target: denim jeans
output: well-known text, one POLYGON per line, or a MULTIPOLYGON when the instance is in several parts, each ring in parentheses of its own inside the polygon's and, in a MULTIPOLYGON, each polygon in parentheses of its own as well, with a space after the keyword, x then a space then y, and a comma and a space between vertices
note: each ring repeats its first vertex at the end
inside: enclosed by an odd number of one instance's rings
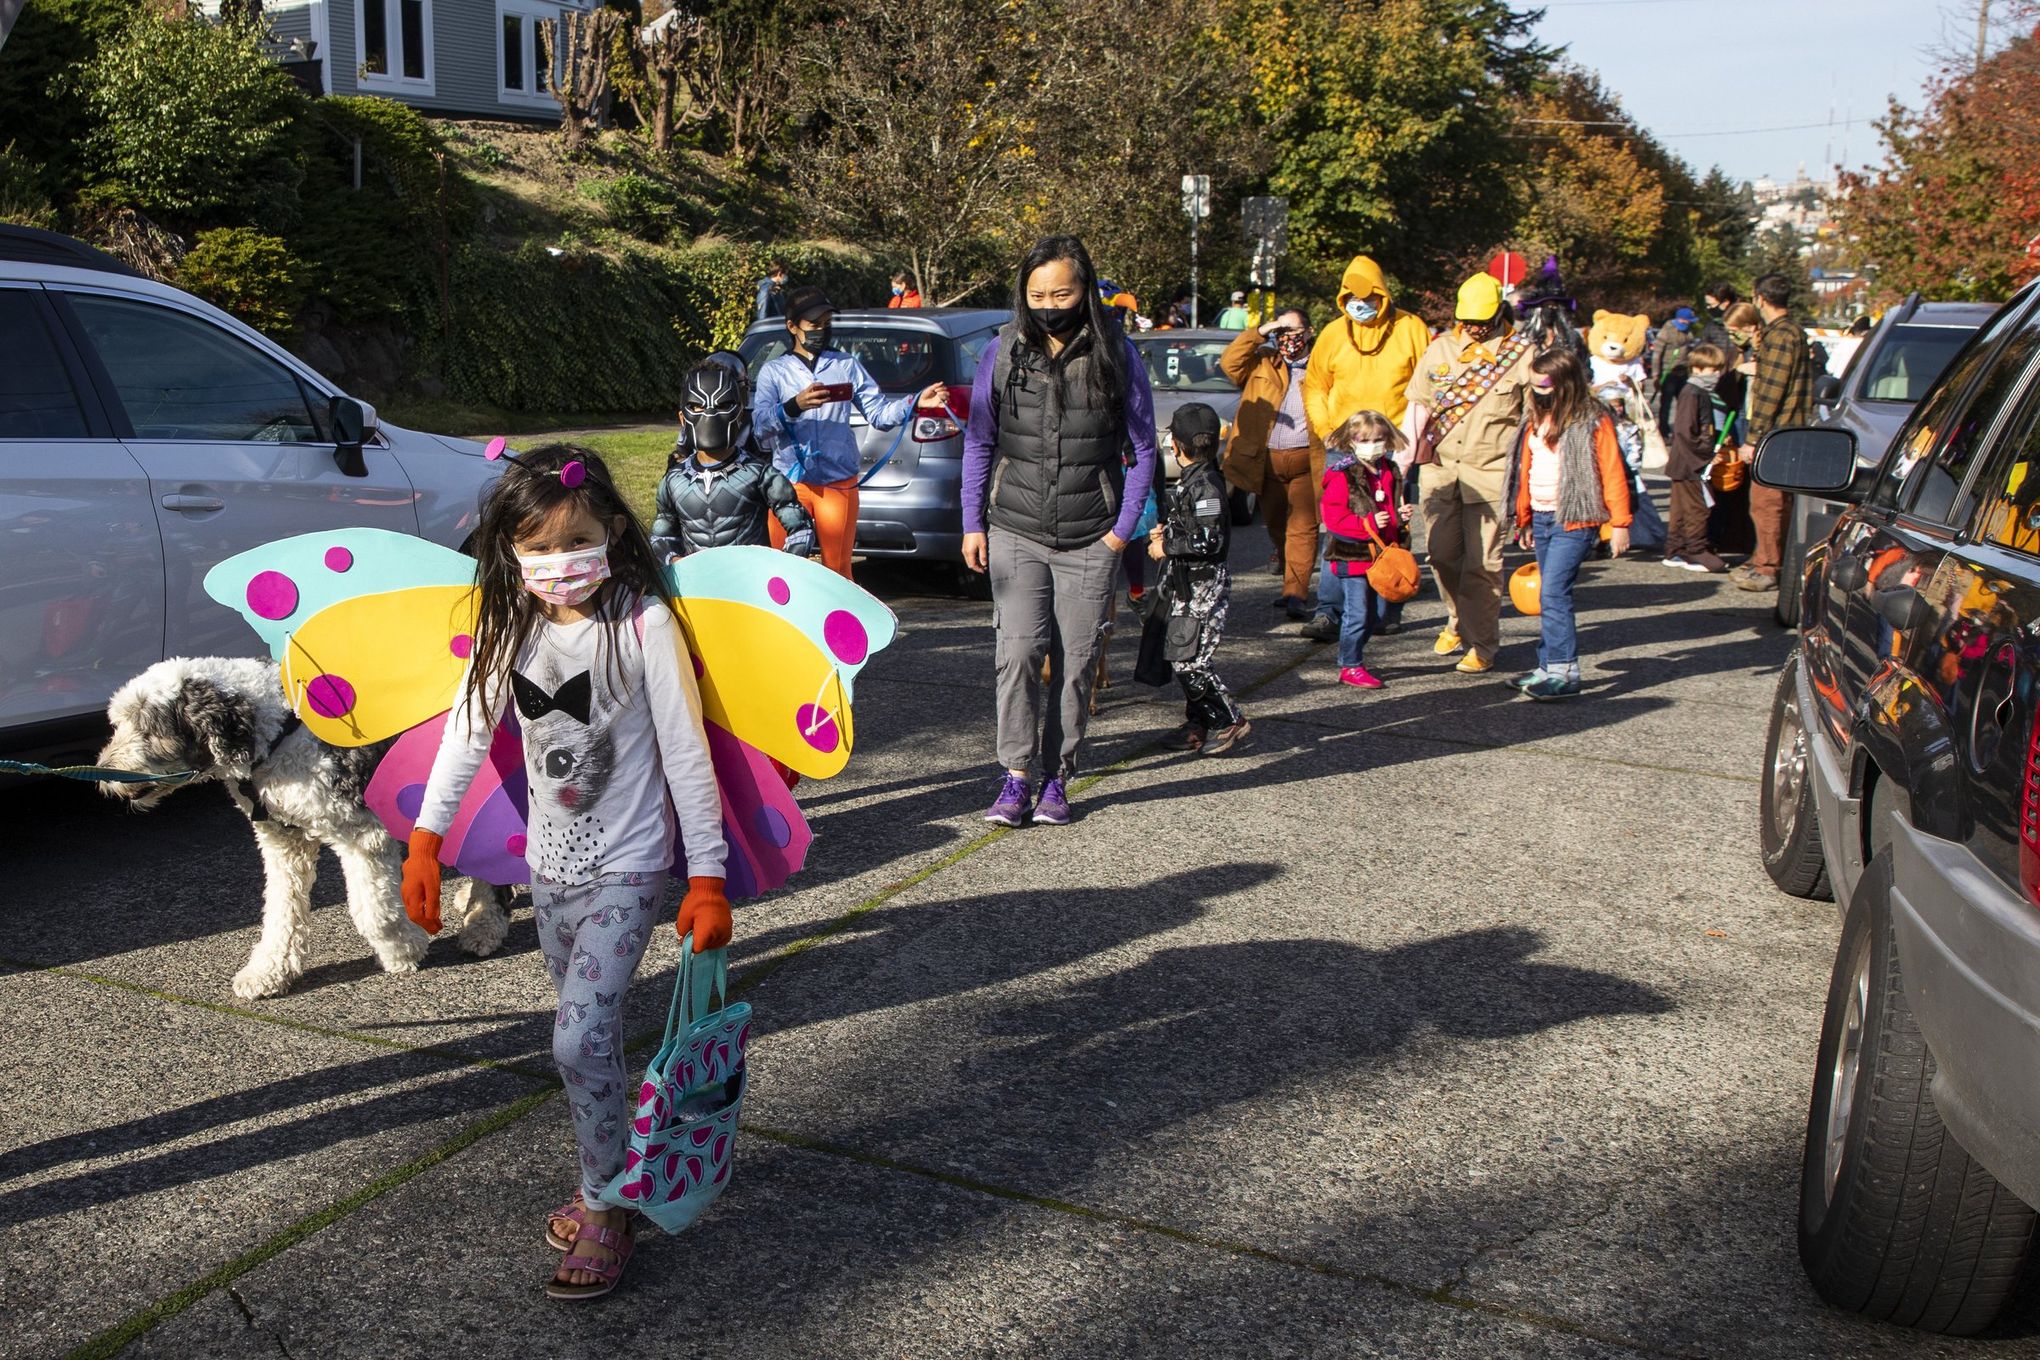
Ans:
POLYGON ((1315 615, 1329 618, 1336 624, 1342 621, 1345 596, 1341 581, 1327 569, 1325 556, 1329 543, 1329 536, 1321 531, 1318 537, 1316 608, 1315 615))
POLYGON ((1568 531, 1552 512, 1535 512, 1532 519, 1533 542, 1541 580, 1540 608, 1541 638, 1538 661, 1543 669, 1554 672, 1578 666, 1578 652, 1572 591, 1581 566, 1594 549, 1599 539, 1598 526, 1568 531))
POLYGON ((1385 602, 1371 590, 1366 574, 1342 577, 1327 574, 1342 593, 1342 610, 1338 639, 1339 663, 1342 669, 1361 665, 1365 644, 1384 622, 1385 602))

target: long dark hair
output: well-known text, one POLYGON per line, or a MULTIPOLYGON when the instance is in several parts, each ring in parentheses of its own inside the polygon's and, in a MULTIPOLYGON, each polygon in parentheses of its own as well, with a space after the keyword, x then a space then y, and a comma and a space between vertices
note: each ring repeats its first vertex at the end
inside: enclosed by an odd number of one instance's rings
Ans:
POLYGON ((590 514, 608 527, 613 517, 623 517, 623 531, 610 533, 608 548, 610 576, 593 598, 605 623, 604 672, 613 695, 622 687, 614 643, 615 625, 635 613, 639 599, 666 600, 663 571, 643 526, 616 489, 607 466, 595 451, 569 443, 549 443, 519 455, 485 494, 474 539, 479 600, 472 656, 471 719, 478 723, 495 711, 512 665, 543 617, 540 602, 525 587, 512 542, 520 535, 533 531, 566 506, 590 514), (571 488, 561 479, 561 470, 574 461, 584 465, 585 478, 571 488))
MULTIPOLYGON (((1562 433, 1581 421, 1597 422, 1603 413, 1591 390, 1585 363, 1569 348, 1554 347, 1534 356, 1529 365, 1532 373, 1553 378, 1555 392, 1550 410, 1553 431, 1562 433)), ((1533 429, 1537 423, 1535 418, 1538 413, 1533 403, 1533 429)))
POLYGON ((1081 238, 1071 235, 1041 237, 1025 255, 1017 271, 1012 304, 1019 336, 1026 344, 1046 354, 1049 350, 1049 336, 1034 318, 1028 306, 1027 283, 1035 269, 1059 260, 1070 264, 1077 272, 1084 313, 1083 325, 1066 343, 1057 363, 1083 350, 1087 341, 1094 360, 1090 368, 1093 393, 1115 404, 1124 396, 1129 378, 1122 326, 1100 294, 1096 269, 1081 238))

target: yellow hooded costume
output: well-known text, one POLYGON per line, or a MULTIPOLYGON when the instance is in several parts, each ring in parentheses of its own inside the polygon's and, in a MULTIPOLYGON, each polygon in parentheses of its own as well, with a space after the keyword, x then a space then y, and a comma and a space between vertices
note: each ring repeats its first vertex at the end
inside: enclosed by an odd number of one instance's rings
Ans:
POLYGON ((1367 256, 1356 256, 1345 270, 1338 302, 1342 314, 1323 329, 1313 348, 1303 382, 1306 415, 1313 430, 1321 440, 1355 414, 1366 409, 1378 410, 1391 421, 1401 423, 1407 407, 1406 390, 1431 337, 1421 317, 1395 309, 1380 267, 1367 256), (1347 302, 1356 297, 1374 302, 1378 314, 1367 323, 1356 323, 1343 313, 1347 302))

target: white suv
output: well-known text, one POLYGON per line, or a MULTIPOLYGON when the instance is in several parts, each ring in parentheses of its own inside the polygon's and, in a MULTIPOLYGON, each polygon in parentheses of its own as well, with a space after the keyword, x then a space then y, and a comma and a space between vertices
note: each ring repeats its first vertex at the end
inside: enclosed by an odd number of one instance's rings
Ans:
POLYGON ((19 756, 96 747, 108 698, 126 680, 167 655, 259 655, 258 641, 237 615, 206 597, 201 584, 212 565, 242 550, 294 534, 351 526, 386 528, 465 548, 484 488, 497 473, 479 444, 391 427, 278 345, 223 312, 68 238, 27 228, 0 226, 0 753, 19 756))

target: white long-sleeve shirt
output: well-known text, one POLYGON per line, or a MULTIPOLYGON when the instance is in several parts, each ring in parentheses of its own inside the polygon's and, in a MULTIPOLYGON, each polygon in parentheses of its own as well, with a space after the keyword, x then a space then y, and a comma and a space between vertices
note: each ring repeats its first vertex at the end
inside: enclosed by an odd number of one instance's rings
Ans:
POLYGON ((630 617, 588 619, 566 624, 541 622, 511 666, 520 682, 503 686, 483 722, 470 722, 471 666, 449 715, 415 826, 443 836, 483 761, 506 702, 517 702, 529 791, 526 858, 534 873, 556 882, 578 885, 606 873, 665 871, 673 863, 676 820, 690 876, 723 876, 726 862, 720 803, 703 724, 699 690, 684 635, 668 607, 646 607, 642 647, 630 617))

